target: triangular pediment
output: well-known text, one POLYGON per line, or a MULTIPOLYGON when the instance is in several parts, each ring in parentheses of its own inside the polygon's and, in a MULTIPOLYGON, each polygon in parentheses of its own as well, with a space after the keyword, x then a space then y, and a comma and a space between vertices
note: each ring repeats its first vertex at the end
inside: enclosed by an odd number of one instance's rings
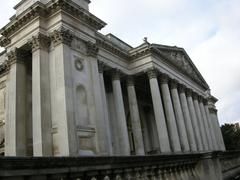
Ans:
POLYGON ((208 85, 201 74, 200 73, 186 52, 183 48, 173 47, 160 45, 154 44, 153 47, 160 51, 163 56, 166 57, 167 61, 173 65, 182 72, 199 84, 205 88, 208 89, 209 87, 208 85))

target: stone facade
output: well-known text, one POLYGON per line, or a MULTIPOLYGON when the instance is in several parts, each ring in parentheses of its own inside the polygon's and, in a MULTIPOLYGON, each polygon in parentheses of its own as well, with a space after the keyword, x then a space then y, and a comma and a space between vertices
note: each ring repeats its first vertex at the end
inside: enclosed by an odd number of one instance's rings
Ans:
POLYGON ((167 153, 181 153, 207 151, 224 151, 225 149, 220 129, 215 104, 218 100, 211 95, 209 87, 183 48, 151 44, 145 38, 143 44, 134 48, 111 34, 103 35, 97 31, 107 24, 89 12, 88 8, 89 0, 58 0, 54 1, 46 0, 23 0, 15 6, 16 15, 12 17, 10 23, 1 29, 0 45, 6 49, 0 56, 0 150, 7 156, 76 156, 101 155, 105 156, 114 155, 141 155, 167 153))

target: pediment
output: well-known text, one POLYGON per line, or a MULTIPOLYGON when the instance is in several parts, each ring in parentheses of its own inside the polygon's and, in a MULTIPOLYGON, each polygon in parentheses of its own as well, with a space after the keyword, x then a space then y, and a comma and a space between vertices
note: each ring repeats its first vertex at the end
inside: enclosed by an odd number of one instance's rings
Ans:
POLYGON ((173 65, 178 69, 196 82, 202 86, 207 89, 209 88, 208 84, 206 82, 203 77, 198 70, 186 52, 183 48, 173 47, 164 46, 160 45, 154 45, 154 48, 157 48, 161 53, 165 58, 166 56, 167 61, 173 65))

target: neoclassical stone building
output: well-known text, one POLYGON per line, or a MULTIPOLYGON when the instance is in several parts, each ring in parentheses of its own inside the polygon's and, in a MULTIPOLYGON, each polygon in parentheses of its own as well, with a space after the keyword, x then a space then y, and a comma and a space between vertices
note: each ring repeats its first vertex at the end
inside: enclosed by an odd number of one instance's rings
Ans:
POLYGON ((217 116, 215 105, 217 99, 210 94, 210 88, 183 48, 154 44, 150 44, 145 38, 143 43, 137 47, 132 47, 112 34, 104 35, 98 32, 107 24, 92 14, 88 10, 89 0, 23 0, 15 6, 16 12, 7 25, 0 30, 1 35, 0 44, 6 50, 0 54, 0 151, 7 156, 37 156, 114 155, 144 155, 151 154, 211 151, 225 150, 217 116))

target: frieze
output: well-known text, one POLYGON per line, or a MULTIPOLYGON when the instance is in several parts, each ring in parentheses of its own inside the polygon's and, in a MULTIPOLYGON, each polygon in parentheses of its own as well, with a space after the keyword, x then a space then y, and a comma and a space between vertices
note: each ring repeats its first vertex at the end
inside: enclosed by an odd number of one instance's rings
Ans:
POLYGON ((74 37, 72 32, 69 32, 71 31, 63 27, 60 27, 58 30, 54 30, 50 35, 50 37, 52 41, 52 42, 54 45, 55 46, 59 45, 61 43, 65 44, 69 46, 71 46, 71 45, 73 38, 74 37))
POLYGON ((50 1, 45 5, 40 2, 36 2, 32 7, 28 9, 24 15, 16 17, 16 16, 12 19, 10 23, 0 30, 0 35, 1 33, 4 37, 8 37, 17 31, 22 27, 37 17, 41 17, 45 18, 49 17, 56 12, 61 10, 66 12, 79 19, 87 24, 96 30, 99 30, 103 28, 103 27, 107 24, 82 8, 78 6, 73 6, 70 1, 64 0, 58 0, 56 1, 50 1))
POLYGON ((49 46, 50 46, 50 42, 51 42, 49 37, 40 33, 37 35, 32 37, 32 38, 29 42, 29 44, 32 48, 32 52, 37 51, 35 50, 41 49, 48 50, 49 46))
POLYGON ((99 49, 96 44, 89 41, 90 42, 86 42, 87 51, 87 55, 90 56, 96 57, 98 53, 99 49))
POLYGON ((115 55, 124 59, 125 60, 129 60, 130 58, 129 54, 128 53, 121 50, 115 47, 113 47, 115 46, 111 44, 106 42, 103 40, 97 39, 97 42, 96 43, 99 48, 102 48, 110 52, 115 55))

